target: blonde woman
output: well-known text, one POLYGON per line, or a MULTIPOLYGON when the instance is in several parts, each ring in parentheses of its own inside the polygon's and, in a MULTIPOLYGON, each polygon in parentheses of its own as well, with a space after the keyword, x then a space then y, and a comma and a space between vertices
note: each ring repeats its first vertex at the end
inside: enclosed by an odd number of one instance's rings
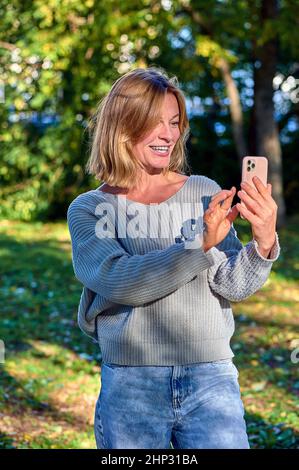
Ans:
POLYGON ((255 181, 256 190, 246 186, 237 194, 246 205, 230 207, 237 188, 223 189, 213 180, 203 175, 186 175, 187 166, 185 145, 189 130, 184 96, 178 85, 176 77, 169 78, 166 72, 156 67, 136 69, 120 77, 100 103, 92 123, 92 146, 87 168, 103 185, 79 195, 68 208, 68 223, 71 236, 74 273, 83 286, 77 320, 82 331, 98 342, 102 352, 101 387, 95 410, 94 428, 97 447, 108 449, 164 449, 172 447, 180 449, 231 448, 249 448, 243 405, 230 340, 234 331, 234 322, 230 301, 241 301, 259 290, 267 279, 274 261, 278 258, 280 250, 276 227, 277 207, 271 195, 271 185, 265 187, 259 180, 255 181), (240 212, 250 222, 253 238, 244 247, 238 238, 232 223, 240 212))

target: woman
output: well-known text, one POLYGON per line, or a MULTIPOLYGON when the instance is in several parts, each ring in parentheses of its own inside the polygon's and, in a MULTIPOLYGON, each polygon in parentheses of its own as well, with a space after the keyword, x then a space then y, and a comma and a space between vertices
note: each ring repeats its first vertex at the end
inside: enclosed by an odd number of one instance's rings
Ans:
POLYGON ((152 67, 147 69, 136 69, 119 78, 99 105, 93 125, 93 143, 87 168, 104 185, 80 195, 72 202, 68 210, 68 221, 72 242, 73 265, 76 276, 84 286, 78 312, 79 326, 84 332, 98 341, 102 352, 101 389, 95 412, 95 437, 98 448, 181 448, 249 448, 238 380, 238 371, 232 360, 234 356, 229 343, 235 327, 230 302, 244 300, 263 286, 280 251, 276 229, 277 206, 271 196, 271 184, 266 187, 258 180, 255 189, 244 185, 245 193, 237 193, 247 206, 231 205, 237 188, 222 190, 216 182, 204 176, 183 174, 186 167, 185 144, 189 130, 184 97, 175 80, 160 69, 152 67), (239 212, 251 223, 253 240, 244 247, 238 239, 233 223, 239 212))

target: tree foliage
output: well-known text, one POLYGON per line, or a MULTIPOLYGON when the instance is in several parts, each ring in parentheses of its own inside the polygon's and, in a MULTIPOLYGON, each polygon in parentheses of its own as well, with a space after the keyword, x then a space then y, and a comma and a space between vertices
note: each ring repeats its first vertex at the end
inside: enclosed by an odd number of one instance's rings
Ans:
MULTIPOLYGON (((66 208, 75 195, 100 184, 85 174, 84 166, 88 156, 89 146, 86 125, 100 99, 110 88, 114 80, 127 71, 137 66, 160 65, 177 77, 190 102, 201 102, 190 116, 192 134, 188 145, 193 172, 202 172, 223 183, 238 184, 239 174, 227 93, 219 68, 219 60, 226 59, 241 97, 246 139, 248 135, 253 88, 250 78, 253 70, 254 49, 272 37, 278 38, 280 43, 279 66, 286 78, 294 66, 299 46, 296 18, 299 10, 298 0, 282 0, 278 19, 260 25, 259 16, 261 0, 198 0, 130 1, 122 2, 114 0, 97 1, 93 0, 3 0, 0 12, 0 87, 3 92, 0 119, 0 213, 2 217, 29 220, 37 218, 64 217, 66 208), (199 15, 196 20, 190 13, 190 7, 199 15)), ((286 109, 279 114, 278 121, 290 113, 280 130, 285 132, 288 120, 296 116, 298 107, 289 100, 286 109)), ((286 174, 290 197, 294 197, 294 176, 286 174)), ((293 132, 287 144, 298 142, 298 132, 293 132)))

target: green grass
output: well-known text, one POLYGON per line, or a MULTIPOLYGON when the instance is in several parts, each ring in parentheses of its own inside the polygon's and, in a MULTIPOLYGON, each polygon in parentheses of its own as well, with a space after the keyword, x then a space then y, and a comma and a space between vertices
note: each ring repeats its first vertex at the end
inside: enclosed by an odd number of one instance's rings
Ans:
MULTIPOLYGON (((0 228, 1 283, 0 288, 0 339, 5 340, 5 363, 0 365, 0 448, 96 448, 93 431, 94 406, 100 389, 100 365, 101 357, 99 348, 81 332, 77 324, 76 314, 82 287, 73 275, 70 239, 65 222, 55 223, 25 223, 2 221, 0 228)), ((298 232, 299 218, 295 217, 288 222, 288 228, 280 231, 281 257, 273 266, 271 274, 263 288, 244 302, 232 304, 236 320, 236 331, 231 343, 235 356, 234 361, 238 368, 242 398, 245 406, 247 427, 252 448, 299 448, 299 364, 292 363, 290 356, 299 338, 299 312, 297 307, 299 298, 299 236, 298 232)), ((239 219, 235 224, 239 237, 245 245, 252 237, 247 222, 239 219)))

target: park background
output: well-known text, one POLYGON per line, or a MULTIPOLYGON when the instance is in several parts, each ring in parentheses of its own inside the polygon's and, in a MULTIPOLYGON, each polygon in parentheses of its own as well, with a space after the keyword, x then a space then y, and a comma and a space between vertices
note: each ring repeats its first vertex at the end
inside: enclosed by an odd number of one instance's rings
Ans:
MULTIPOLYGON (((261 290, 245 301, 232 304, 236 322, 236 331, 231 343, 240 374, 239 378, 251 448, 299 448, 299 360, 298 261, 299 189, 299 0, 128 0, 124 1, 106 0, 0 0, 0 213, 1 297, 0 336, 5 346, 5 360, 0 366, 0 448, 95 448, 93 429, 94 406, 100 389, 100 349, 79 330, 76 318, 81 286, 73 275, 70 239, 66 223, 66 212, 70 203, 78 194, 97 187, 100 183, 84 171, 90 146, 87 124, 99 101, 109 90, 113 82, 124 73, 137 67, 157 66, 176 76, 186 96, 191 132, 187 145, 189 162, 193 173, 206 175, 226 189, 234 185, 240 190, 241 160, 245 155, 266 155, 269 161, 269 181, 272 185, 272 194, 278 205, 278 230, 281 247, 281 256, 274 264, 269 278, 261 290)), ((234 224, 243 245, 251 240, 250 224, 238 218, 234 224)))

